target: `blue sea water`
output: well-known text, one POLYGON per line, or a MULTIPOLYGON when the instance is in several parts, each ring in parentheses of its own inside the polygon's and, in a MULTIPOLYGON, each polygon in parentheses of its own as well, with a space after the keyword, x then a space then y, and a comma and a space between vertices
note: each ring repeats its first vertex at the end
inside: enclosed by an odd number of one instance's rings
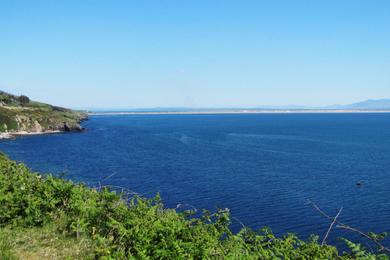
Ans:
MULTIPOLYGON (((175 207, 179 204, 202 209, 230 208, 233 218, 233 228, 237 230, 242 223, 255 229, 268 225, 278 234, 289 232, 297 233, 304 238, 313 233, 323 237, 330 223, 307 203, 308 199, 316 203, 331 215, 336 215, 339 208, 344 207, 339 220, 365 231, 390 231, 390 114, 253 114, 195 115, 151 115, 93 116, 83 124, 88 130, 83 133, 57 134, 41 136, 30 136, 0 142, 0 150, 6 153, 13 159, 24 162, 33 170, 58 174, 65 173, 67 178, 77 181, 82 181, 92 186, 101 181, 105 184, 123 186, 151 198, 159 191, 167 207, 175 207)), ((337 229, 332 232, 329 239, 331 243, 338 244, 337 236, 350 237, 348 232, 337 229)))

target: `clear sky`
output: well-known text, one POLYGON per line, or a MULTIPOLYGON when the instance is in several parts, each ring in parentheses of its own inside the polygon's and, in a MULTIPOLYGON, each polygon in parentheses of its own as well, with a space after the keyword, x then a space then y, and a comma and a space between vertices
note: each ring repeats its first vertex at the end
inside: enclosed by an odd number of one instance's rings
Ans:
POLYGON ((0 89, 17 94, 25 94, 36 100, 70 107, 119 108, 184 106, 189 107, 251 107, 261 105, 285 105, 289 104, 322 105, 353 102, 371 98, 390 98, 390 0, 236 0, 132 0, 93 1, 81 0, 35 1, 1 0, 0 5, 0 89))

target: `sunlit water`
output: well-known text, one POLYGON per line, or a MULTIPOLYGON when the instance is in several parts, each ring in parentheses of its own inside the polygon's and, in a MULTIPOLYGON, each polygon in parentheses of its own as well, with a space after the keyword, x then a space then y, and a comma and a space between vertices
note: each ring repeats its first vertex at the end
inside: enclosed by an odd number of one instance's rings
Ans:
MULTIPOLYGON (((119 116, 93 116, 83 125, 89 130, 80 134, 61 134, 25 137, 0 142, 0 149, 13 159, 22 161, 34 170, 59 174, 65 172, 67 178, 77 181, 82 181, 92 186, 100 182, 125 187, 151 198, 159 191, 167 207, 176 207, 178 203, 199 209, 230 208, 233 218, 233 227, 236 231, 242 223, 255 229, 265 226, 271 227, 277 234, 293 232, 305 237, 312 233, 323 236, 330 222, 322 217, 307 202, 308 198, 316 203, 331 215, 335 215, 340 207, 344 207, 339 220, 366 231, 390 231, 390 114, 262 114, 254 115, 240 114, 236 115, 141 115, 119 116)), ((336 243, 339 236, 350 237, 348 232, 336 230, 330 234, 329 242, 336 243)))

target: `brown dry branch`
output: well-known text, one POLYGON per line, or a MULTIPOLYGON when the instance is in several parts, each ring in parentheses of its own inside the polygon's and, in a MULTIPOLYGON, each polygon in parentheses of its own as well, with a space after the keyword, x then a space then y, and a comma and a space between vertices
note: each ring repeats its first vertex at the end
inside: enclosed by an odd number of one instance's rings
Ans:
POLYGON ((335 217, 334 218, 327 231, 325 236, 324 237, 322 241, 321 246, 324 246, 326 244, 326 240, 332 228, 336 222, 343 208, 342 206, 339 211, 335 217))
POLYGON ((379 249, 379 251, 384 251, 388 253, 390 253, 390 249, 386 247, 382 244, 376 239, 372 238, 371 236, 364 232, 352 227, 337 220, 337 218, 334 218, 325 213, 322 209, 313 202, 310 200, 308 200, 308 203, 312 205, 320 214, 329 219, 335 222, 336 225, 337 223, 336 227, 354 232, 359 234, 364 237, 368 239, 377 245, 379 249))
POLYGON ((244 222, 240 221, 237 217, 231 217, 231 218, 240 224, 242 228, 246 228, 246 226, 242 223, 244 222))
POLYGON ((175 210, 178 210, 180 208, 188 207, 192 209, 194 213, 198 213, 196 212, 198 211, 196 207, 190 204, 184 204, 180 203, 176 206, 175 210))
POLYGON ((122 193, 123 194, 129 195, 142 197, 142 194, 140 193, 138 193, 129 189, 128 188, 116 185, 102 185, 101 188, 109 188, 111 190, 116 192, 120 194, 122 193))

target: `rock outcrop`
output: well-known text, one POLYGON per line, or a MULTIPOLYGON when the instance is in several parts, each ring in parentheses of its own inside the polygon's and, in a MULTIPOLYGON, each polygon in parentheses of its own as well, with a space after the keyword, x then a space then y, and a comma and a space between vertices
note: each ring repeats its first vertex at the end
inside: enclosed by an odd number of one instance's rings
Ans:
POLYGON ((65 132, 75 131, 79 132, 85 130, 80 124, 82 121, 87 119, 87 114, 83 112, 68 109, 32 101, 25 97, 22 103, 20 97, 16 96, 0 91, 0 100, 1 104, 0 109, 0 134, 4 133, 0 136, 10 136, 20 134, 35 134, 50 132, 67 131, 65 132))

